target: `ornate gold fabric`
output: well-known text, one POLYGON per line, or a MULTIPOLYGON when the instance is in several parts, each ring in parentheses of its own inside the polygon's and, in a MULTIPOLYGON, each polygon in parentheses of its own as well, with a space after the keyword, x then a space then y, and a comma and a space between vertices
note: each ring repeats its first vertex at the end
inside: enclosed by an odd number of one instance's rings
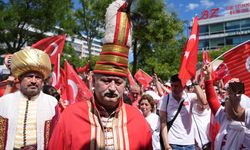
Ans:
POLYGON ((128 55, 129 49, 129 48, 124 46, 118 45, 105 44, 107 45, 103 45, 102 50, 102 52, 114 52, 124 54, 124 55, 128 55))
POLYGON ((116 65, 110 65, 100 64, 96 64, 95 67, 96 72, 98 71, 96 70, 101 71, 106 71, 112 73, 112 71, 115 75, 115 72, 124 74, 126 77, 127 73, 127 68, 115 66, 116 65))
POLYGON ((0 116, 0 150, 4 150, 6 145, 7 135, 8 121, 9 120, 0 116))
POLYGON ((45 124, 44 133, 45 133, 44 140, 44 146, 46 150, 48 148, 49 138, 50 138, 51 124, 52 121, 51 120, 47 120, 46 122, 45 120, 45 124))
POLYGON ((128 60, 129 59, 120 56, 106 55, 102 55, 104 56, 100 57, 99 61, 100 61, 110 62, 119 63, 123 65, 127 66, 128 60))
POLYGON ((127 13, 123 12, 121 12, 120 21, 119 27, 118 36, 117 44, 124 44, 124 43, 126 39, 127 27, 129 19, 128 18, 127 13))
POLYGON ((16 77, 18 77, 23 74, 31 71, 35 71, 40 73, 46 78, 48 77, 51 71, 51 64, 49 56, 44 52, 40 50, 32 48, 25 48, 15 53, 14 54, 12 58, 11 70, 12 74, 16 77))

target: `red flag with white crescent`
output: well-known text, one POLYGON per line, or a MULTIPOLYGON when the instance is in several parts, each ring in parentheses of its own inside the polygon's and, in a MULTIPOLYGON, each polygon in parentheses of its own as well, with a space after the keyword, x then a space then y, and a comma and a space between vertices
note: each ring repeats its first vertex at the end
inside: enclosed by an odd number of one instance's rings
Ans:
POLYGON ((240 81, 244 82, 245 88, 245 94, 250 97, 250 57, 250 40, 247 41, 233 48, 227 53, 224 56, 224 62, 226 65, 229 71, 230 76, 233 78, 239 78, 240 80, 240 81))
POLYGON ((57 64, 58 54, 61 56, 64 46, 64 45, 66 38, 66 34, 62 34, 64 35, 59 35, 51 37, 48 37, 41 40, 32 45, 33 48, 36 48, 42 50, 47 53, 50 57, 51 63, 55 65, 57 64))
POLYGON ((65 60, 64 63, 65 76, 67 99, 69 102, 69 104, 72 104, 79 101, 86 100, 91 99, 89 98, 93 97, 93 94, 86 85, 81 79, 70 64, 65 60))
POLYGON ((147 87, 145 88, 149 87, 149 84, 153 79, 151 76, 146 73, 141 69, 139 69, 134 76, 137 81, 142 85, 144 86, 142 87, 147 87))
POLYGON ((194 19, 192 29, 190 35, 190 36, 183 51, 181 64, 179 72, 179 77, 182 83, 182 86, 185 86, 187 81, 189 80, 196 75, 196 68, 198 57, 198 53, 199 35, 199 31, 198 18, 197 15, 194 19))

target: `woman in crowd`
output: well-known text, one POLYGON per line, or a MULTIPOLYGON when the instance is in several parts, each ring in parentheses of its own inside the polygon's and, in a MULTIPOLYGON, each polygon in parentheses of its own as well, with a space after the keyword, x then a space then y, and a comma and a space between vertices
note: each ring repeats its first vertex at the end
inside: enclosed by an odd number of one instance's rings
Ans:
POLYGON ((139 101, 139 107, 143 115, 147 121, 150 125, 152 130, 152 141, 153 149, 156 150, 157 150, 161 149, 160 140, 160 135, 159 137, 160 131, 160 123, 159 116, 157 114, 153 113, 155 108, 155 103, 153 99, 150 95, 146 94, 144 95, 143 95, 139 101))

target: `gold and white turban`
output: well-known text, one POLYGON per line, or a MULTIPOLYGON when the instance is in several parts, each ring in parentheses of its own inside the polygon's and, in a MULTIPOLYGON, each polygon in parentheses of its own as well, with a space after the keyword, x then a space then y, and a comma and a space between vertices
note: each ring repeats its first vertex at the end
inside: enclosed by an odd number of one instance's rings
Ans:
POLYGON ((17 78, 25 73, 33 71, 41 73, 44 77, 45 78, 46 78, 50 75, 51 69, 51 63, 48 54, 38 49, 26 47, 25 48, 13 54, 11 68, 12 75, 17 78))

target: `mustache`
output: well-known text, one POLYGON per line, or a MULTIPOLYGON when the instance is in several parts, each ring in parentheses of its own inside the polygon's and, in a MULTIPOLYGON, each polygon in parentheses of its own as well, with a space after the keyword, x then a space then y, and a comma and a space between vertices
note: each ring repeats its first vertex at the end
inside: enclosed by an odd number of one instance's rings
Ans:
POLYGON ((39 86, 36 84, 29 84, 28 87, 34 86, 37 87, 39 86))
POLYGON ((104 94, 104 96, 111 97, 118 97, 118 94, 117 94, 113 92, 108 92, 104 94))

